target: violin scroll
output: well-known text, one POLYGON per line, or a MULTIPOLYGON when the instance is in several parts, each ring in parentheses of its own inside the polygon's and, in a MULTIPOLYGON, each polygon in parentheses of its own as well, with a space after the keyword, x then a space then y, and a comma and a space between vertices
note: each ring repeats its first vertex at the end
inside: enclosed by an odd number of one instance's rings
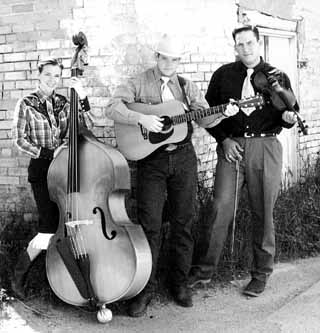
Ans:
POLYGON ((77 46, 75 52, 71 61, 71 67, 72 75, 75 76, 80 76, 82 75, 84 70, 84 66, 88 65, 88 42, 86 37, 84 33, 83 32, 79 32, 79 33, 73 36, 72 40, 75 46, 77 46))

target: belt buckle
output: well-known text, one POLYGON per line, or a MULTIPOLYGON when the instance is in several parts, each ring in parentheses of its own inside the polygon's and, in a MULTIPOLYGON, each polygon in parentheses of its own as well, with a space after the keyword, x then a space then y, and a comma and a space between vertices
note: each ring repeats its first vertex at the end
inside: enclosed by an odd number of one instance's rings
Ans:
POLYGON ((165 147, 165 151, 170 152, 176 150, 178 146, 175 144, 168 144, 166 148, 165 147))

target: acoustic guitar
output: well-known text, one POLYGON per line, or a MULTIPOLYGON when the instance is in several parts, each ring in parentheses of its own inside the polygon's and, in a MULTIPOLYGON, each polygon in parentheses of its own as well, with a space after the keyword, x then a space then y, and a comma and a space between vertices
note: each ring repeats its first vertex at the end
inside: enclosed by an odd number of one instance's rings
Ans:
MULTIPOLYGON (((132 110, 143 114, 156 115, 162 118, 163 126, 162 131, 157 133, 149 131, 142 126, 131 125, 115 122, 115 132, 119 151, 129 160, 139 160, 145 158, 161 146, 182 141, 187 136, 188 130, 187 122, 200 119, 223 112, 226 108, 228 104, 214 106, 207 109, 185 112, 183 104, 179 101, 174 100, 153 105, 141 103, 133 103, 127 104, 127 107, 132 110)), ((240 107, 261 107, 264 103, 264 98, 260 95, 247 98, 233 102, 240 107)))

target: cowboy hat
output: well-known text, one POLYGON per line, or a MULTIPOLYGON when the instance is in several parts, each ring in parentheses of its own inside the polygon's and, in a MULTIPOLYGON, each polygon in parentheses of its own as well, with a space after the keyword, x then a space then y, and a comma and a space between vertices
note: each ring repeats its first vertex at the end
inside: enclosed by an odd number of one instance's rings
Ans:
POLYGON ((164 34, 159 41, 157 45, 154 50, 157 53, 167 56, 177 58, 181 58, 186 52, 183 47, 181 41, 166 34, 164 34))

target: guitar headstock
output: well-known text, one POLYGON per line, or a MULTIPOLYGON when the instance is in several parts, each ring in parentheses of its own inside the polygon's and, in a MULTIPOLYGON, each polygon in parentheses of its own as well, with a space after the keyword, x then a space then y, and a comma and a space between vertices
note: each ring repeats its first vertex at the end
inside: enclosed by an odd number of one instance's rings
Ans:
POLYGON ((240 109, 241 108, 255 107, 259 107, 261 108, 265 103, 265 101, 263 95, 258 94, 254 96, 239 100, 237 103, 240 109))

